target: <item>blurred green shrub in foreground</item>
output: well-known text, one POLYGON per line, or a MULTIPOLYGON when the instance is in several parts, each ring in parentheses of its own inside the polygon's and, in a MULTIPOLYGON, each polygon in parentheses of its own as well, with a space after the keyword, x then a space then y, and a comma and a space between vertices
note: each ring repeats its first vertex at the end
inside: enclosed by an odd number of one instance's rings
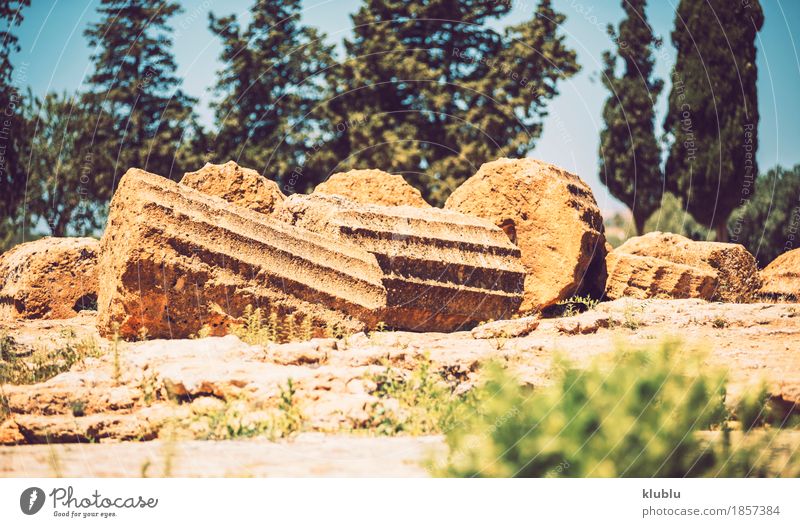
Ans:
POLYGON ((731 432, 727 423, 731 416, 725 406, 726 387, 725 376, 703 365, 698 353, 673 341, 665 341, 654 348, 631 350, 620 348, 610 360, 599 361, 585 370, 561 362, 557 364, 554 385, 535 389, 524 387, 506 371, 496 365, 487 367, 485 383, 478 388, 475 408, 458 424, 447 431, 448 457, 433 464, 432 473, 442 476, 469 477, 672 477, 797 475, 797 463, 776 465, 771 449, 776 448, 775 433, 751 427, 765 409, 766 397, 757 396, 758 403, 748 402, 743 432, 731 432))

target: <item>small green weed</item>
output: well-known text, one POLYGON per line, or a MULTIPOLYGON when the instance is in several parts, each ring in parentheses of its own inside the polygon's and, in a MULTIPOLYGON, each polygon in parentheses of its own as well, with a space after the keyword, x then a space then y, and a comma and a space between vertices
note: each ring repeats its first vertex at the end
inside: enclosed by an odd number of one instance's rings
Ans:
POLYGON ((547 315, 561 317, 570 317, 583 312, 595 309, 599 303, 599 301, 588 296, 582 296, 576 295, 567 299, 559 301, 549 311, 547 315))
POLYGON ((283 316, 274 311, 265 317, 261 308, 253 308, 252 305, 247 305, 241 318, 241 323, 232 327, 232 332, 245 342, 256 345, 267 345, 271 343, 283 343, 310 340, 313 336, 313 327, 311 318, 306 316, 301 318, 296 313, 289 313, 283 316))
POLYGON ((73 333, 65 344, 55 348, 42 348, 36 349, 29 353, 21 354, 16 353, 17 344, 9 337, 4 335, 0 336, 0 384, 6 383, 13 384, 31 384, 42 382, 71 368, 76 364, 82 364, 85 359, 91 357, 99 357, 101 353, 97 343, 92 339, 88 338, 77 342, 73 333))
POLYGON ((453 426, 458 419, 460 411, 467 408, 465 402, 468 396, 457 397, 453 393, 454 383, 447 382, 453 378, 446 372, 435 372, 429 359, 424 358, 418 364, 416 369, 409 375, 404 375, 389 366, 371 379, 377 387, 371 392, 383 401, 373 405, 369 422, 364 426, 384 435, 394 435, 400 433, 415 435, 439 433, 453 426), (390 405, 389 401, 397 401, 390 405))

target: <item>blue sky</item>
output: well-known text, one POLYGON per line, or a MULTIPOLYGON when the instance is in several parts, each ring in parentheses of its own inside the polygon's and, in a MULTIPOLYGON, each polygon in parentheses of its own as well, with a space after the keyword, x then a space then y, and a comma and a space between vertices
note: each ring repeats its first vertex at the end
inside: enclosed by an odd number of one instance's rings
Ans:
MULTIPOLYGON (((578 75, 560 85, 560 96, 551 103, 543 134, 531 156, 560 165, 578 174, 591 185, 601 208, 608 213, 625 208, 608 194, 598 177, 598 149, 602 107, 607 94, 600 81, 601 53, 613 46, 605 31, 606 23, 617 24, 623 15, 619 0, 554 0, 554 7, 568 17, 562 28, 571 47, 576 50, 582 69, 578 75)), ((766 21, 758 39, 759 99, 760 113, 758 161, 762 171, 777 164, 791 166, 800 162, 800 54, 794 33, 800 31, 800 0, 762 0, 766 21)), ((83 31, 90 22, 97 20, 97 0, 32 0, 33 5, 25 10, 25 20, 17 32, 22 50, 13 58, 22 86, 29 85, 35 94, 41 95, 49 91, 78 90, 91 72, 90 52, 83 31)), ((207 13, 211 11, 218 15, 237 13, 246 21, 253 0, 189 0, 182 3, 185 11, 174 18, 175 38, 174 51, 185 91, 201 100, 198 111, 204 123, 211 124, 211 113, 209 109, 216 72, 221 66, 219 40, 208 30, 207 13)), ((308 0, 303 2, 305 23, 319 27, 334 43, 349 35, 350 16, 362 3, 358 0, 308 0)), ((669 86, 669 72, 676 54, 669 41, 677 0, 650 0, 647 14, 655 32, 664 38, 665 45, 658 58, 656 74, 667 82, 658 104, 658 129, 660 134, 669 86)), ((497 23, 499 27, 532 16, 536 0, 516 0, 510 15, 497 23)))

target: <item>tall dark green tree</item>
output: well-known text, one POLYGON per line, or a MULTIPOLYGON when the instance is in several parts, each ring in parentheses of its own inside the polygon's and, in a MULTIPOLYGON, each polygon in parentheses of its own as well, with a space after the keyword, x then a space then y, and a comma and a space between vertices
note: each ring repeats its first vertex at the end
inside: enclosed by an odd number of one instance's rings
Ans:
POLYGON ((646 0, 623 0, 622 4, 626 17, 620 24, 618 32, 610 24, 607 31, 617 45, 616 55, 608 51, 603 54, 604 68, 602 81, 610 93, 603 110, 605 126, 600 135, 600 179, 608 188, 611 194, 631 208, 637 233, 642 235, 646 220, 659 208, 663 187, 660 152, 654 129, 654 106, 663 86, 663 81, 653 78, 654 60, 654 50, 660 43, 653 33, 645 14, 646 0), (617 74, 620 60, 624 66, 621 74, 617 74))
POLYGON ((46 227, 52 236, 78 235, 83 236, 96 235, 104 223, 103 202, 110 198, 110 191, 100 172, 96 171, 91 134, 95 119, 90 107, 77 96, 72 97, 51 93, 42 98, 35 97, 30 92, 25 99, 25 117, 31 132, 28 137, 26 200, 28 212, 34 224, 46 227))
POLYGON ((785 251, 800 248, 800 163, 791 169, 785 169, 779 166, 759 176, 755 192, 745 205, 735 210, 729 221, 730 240, 742 244, 756 257, 760 266, 765 266, 785 251))
POLYGON ((718 242, 728 239, 727 223, 730 214, 750 194, 758 172, 756 157, 759 116, 756 85, 757 75, 755 39, 765 20, 759 0, 744 2, 731 2, 727 0, 682 0, 678 6, 672 40, 677 50, 677 61, 673 71, 668 113, 665 122, 665 129, 672 142, 665 170, 666 188, 681 197, 689 212, 700 222, 714 229, 718 242))
POLYGON ((552 9, 550 0, 542 0, 529 20, 500 32, 488 25, 509 12, 511 3, 480 0, 367 0, 353 18, 354 36, 344 42, 345 56, 341 64, 329 70, 330 99, 321 109, 321 140, 310 163, 323 165, 317 172, 372 167, 402 174, 431 201, 442 203, 452 188, 475 172, 480 164, 501 156, 520 157, 532 149, 541 132, 547 102, 557 94, 557 83, 578 71, 575 53, 566 46, 559 28, 565 17, 552 9))
POLYGON ((197 130, 192 107, 197 102, 180 89, 180 80, 175 76, 176 66, 171 50, 172 43, 169 19, 181 10, 177 3, 167 0, 102 0, 99 9, 102 19, 84 31, 93 50, 94 72, 88 80, 90 91, 83 100, 95 108, 97 119, 89 132, 93 138, 96 169, 106 174, 108 187, 131 166, 140 167, 167 177, 179 177, 186 168, 196 169, 199 162, 191 151, 192 133, 197 130))
POLYGON ((242 28, 235 14, 219 18, 210 13, 210 27, 222 40, 223 49, 220 57, 224 67, 219 73, 215 92, 221 97, 214 105, 218 129, 209 137, 210 148, 218 162, 233 159, 246 166, 256 168, 281 183, 286 192, 303 191, 291 174, 313 152, 312 139, 315 134, 314 121, 306 116, 324 97, 321 73, 333 63, 332 47, 325 44, 322 36, 315 29, 300 24, 301 0, 272 1, 259 0, 251 7, 251 22, 242 28))
POLYGON ((0 3, 0 197, 0 250, 4 249, 20 239, 22 222, 20 216, 25 186, 25 170, 21 154, 24 149, 25 127, 21 109, 22 105, 21 84, 26 73, 17 71, 16 79, 10 55, 19 50, 18 39, 12 32, 14 27, 19 26, 23 18, 22 9, 30 5, 30 0, 5 0, 0 3))

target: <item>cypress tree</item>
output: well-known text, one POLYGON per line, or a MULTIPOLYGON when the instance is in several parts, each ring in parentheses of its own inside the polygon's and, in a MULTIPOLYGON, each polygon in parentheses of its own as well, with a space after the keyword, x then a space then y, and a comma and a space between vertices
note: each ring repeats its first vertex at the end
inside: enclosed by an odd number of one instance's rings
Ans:
POLYGON ((221 98, 214 104, 217 126, 216 134, 209 138, 215 157, 220 161, 235 159, 241 164, 264 171, 269 177, 278 180, 286 192, 301 191, 317 178, 299 168, 313 152, 311 139, 315 132, 315 123, 307 115, 324 96, 320 72, 332 64, 332 47, 323 43, 323 36, 314 29, 300 24, 301 0, 270 1, 259 0, 251 8, 252 21, 244 29, 234 15, 219 17, 210 14, 210 27, 222 41, 223 49, 220 57, 225 66, 218 74, 216 92, 221 98))
POLYGON ((658 209, 663 186, 660 165, 660 152, 654 129, 654 105, 663 87, 663 81, 653 78, 654 61, 653 52, 660 43, 653 33, 645 14, 646 0, 623 0, 622 4, 626 17, 620 24, 618 33, 609 25, 608 32, 617 45, 617 55, 607 52, 603 54, 604 67, 603 84, 611 92, 603 110, 604 127, 600 137, 600 179, 608 188, 611 194, 623 202, 631 209, 637 234, 642 234, 646 220, 658 209), (620 58, 624 67, 621 75, 616 76, 620 58))
POLYGON ((102 0, 98 10, 103 17, 84 32, 93 50, 94 71, 88 81, 91 91, 85 95, 84 101, 95 109, 97 118, 90 133, 96 146, 93 156, 98 169, 109 177, 106 182, 110 192, 117 177, 133 165, 167 177, 179 177, 186 168, 194 168, 198 161, 192 157, 189 147, 191 132, 197 129, 192 108, 196 101, 181 91, 179 79, 175 76, 176 66, 171 50, 171 29, 168 20, 181 10, 177 3, 166 0, 102 0))
POLYGON ((683 199, 688 211, 700 222, 714 229, 717 241, 726 241, 728 237, 727 224, 731 211, 750 198, 758 171, 755 154, 758 146, 757 132, 759 119, 756 84, 757 76, 755 39, 765 20, 759 1, 735 2, 724 0, 680 0, 672 40, 677 50, 677 60, 672 75, 672 87, 669 98, 669 108, 664 127, 672 141, 665 172, 666 188, 683 199))
POLYGON ((565 18, 553 10, 549 0, 540 1, 530 20, 498 32, 487 25, 510 11, 510 3, 479 0, 366 0, 362 8, 353 16, 354 36, 346 41, 343 64, 329 70, 330 99, 323 109, 322 139, 315 159, 323 165, 320 171, 332 172, 352 168, 378 168, 403 175, 430 200, 441 204, 456 185, 473 174, 482 163, 501 156, 522 157, 533 147, 541 132, 547 102, 557 94, 556 83, 578 71, 575 52, 567 48, 558 27, 565 18))

